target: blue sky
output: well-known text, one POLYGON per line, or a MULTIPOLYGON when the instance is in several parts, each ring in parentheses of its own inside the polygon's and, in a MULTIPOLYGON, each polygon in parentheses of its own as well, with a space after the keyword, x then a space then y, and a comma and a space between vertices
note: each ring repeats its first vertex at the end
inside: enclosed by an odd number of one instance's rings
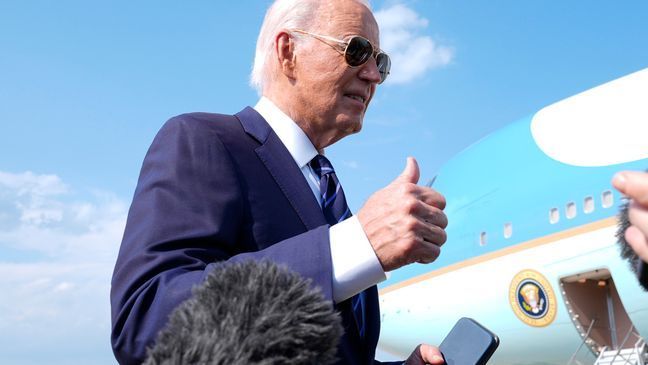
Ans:
MULTIPOLYGON (((247 85, 257 33, 269 1, 134 1, 93 2, 64 0, 55 2, 0 0, 0 294, 0 364, 113 364, 109 343, 109 278, 142 159, 157 130, 170 116, 193 111, 232 113, 256 102, 257 94, 247 85)), ((390 182, 403 168, 406 156, 413 155, 420 161, 423 179, 428 180, 453 155, 493 131, 561 99, 648 66, 648 28, 645 24, 647 1, 513 1, 477 2, 422 0, 372 1, 382 27, 382 46, 393 58, 392 77, 377 90, 361 133, 347 138, 327 150, 345 187, 351 206, 357 210, 371 193, 390 182)))

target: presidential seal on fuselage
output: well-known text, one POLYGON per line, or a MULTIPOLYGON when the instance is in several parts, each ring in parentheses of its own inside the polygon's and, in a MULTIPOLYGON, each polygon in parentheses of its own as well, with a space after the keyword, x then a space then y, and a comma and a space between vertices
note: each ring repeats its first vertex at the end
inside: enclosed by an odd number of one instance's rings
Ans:
POLYGON ((557 310, 557 304, 555 295, 549 282, 539 271, 530 270, 524 270, 515 275, 509 287, 509 301, 516 316, 522 321, 530 326, 541 327, 549 325, 555 318, 557 310))

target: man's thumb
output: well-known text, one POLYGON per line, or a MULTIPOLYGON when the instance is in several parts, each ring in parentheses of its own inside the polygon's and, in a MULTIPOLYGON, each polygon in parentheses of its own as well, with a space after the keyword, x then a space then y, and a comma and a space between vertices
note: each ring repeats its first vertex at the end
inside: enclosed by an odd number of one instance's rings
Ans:
POLYGON ((402 173, 398 176, 396 180, 400 182, 404 182, 416 184, 418 183, 420 175, 418 164, 415 158, 408 156, 405 168, 402 173))

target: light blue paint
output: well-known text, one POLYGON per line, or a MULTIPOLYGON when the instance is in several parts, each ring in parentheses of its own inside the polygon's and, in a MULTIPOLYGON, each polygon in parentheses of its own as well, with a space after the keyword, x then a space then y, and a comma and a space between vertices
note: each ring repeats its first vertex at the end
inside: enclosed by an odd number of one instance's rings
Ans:
POLYGON ((447 229, 448 239, 438 259, 430 265, 410 265, 393 272, 389 280, 382 283, 380 287, 384 288, 404 280, 477 256, 485 254, 616 215, 619 207, 623 202, 620 195, 611 185, 610 181, 616 172, 627 169, 635 170, 648 168, 648 159, 604 167, 578 167, 565 164, 550 158, 538 148, 530 132, 531 117, 526 117, 488 136, 469 147, 441 168, 433 187, 447 198, 446 212, 449 222, 447 229), (615 203, 609 208, 602 208, 601 193, 611 190, 615 203), (586 196, 594 197, 595 209, 590 215, 583 212, 583 203, 586 196), (577 214, 574 219, 566 219, 565 207, 568 202, 576 202, 577 214), (549 212, 552 207, 560 210, 560 221, 554 225, 549 223, 549 212), (506 240, 503 233, 504 224, 511 222, 513 227, 513 236, 506 240), (487 245, 479 246, 480 232, 487 232, 487 245))

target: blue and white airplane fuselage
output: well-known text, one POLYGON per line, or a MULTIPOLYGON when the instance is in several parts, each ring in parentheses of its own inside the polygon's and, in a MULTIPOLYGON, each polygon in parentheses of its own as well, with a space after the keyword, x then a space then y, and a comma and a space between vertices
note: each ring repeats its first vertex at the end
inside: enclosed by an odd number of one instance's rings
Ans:
POLYGON ((419 343, 439 344, 459 317, 473 317, 500 337, 500 346, 491 360, 492 364, 565 364, 569 362, 593 364, 600 353, 608 350, 633 347, 648 338, 648 293, 641 288, 628 262, 621 259, 616 237, 618 209, 625 201, 611 186, 612 175, 621 170, 643 170, 648 168, 648 68, 556 103, 481 140, 454 158, 440 170, 433 186, 447 199, 448 238, 439 258, 430 265, 411 265, 395 271, 380 287, 382 326, 379 349, 403 358, 419 343))

